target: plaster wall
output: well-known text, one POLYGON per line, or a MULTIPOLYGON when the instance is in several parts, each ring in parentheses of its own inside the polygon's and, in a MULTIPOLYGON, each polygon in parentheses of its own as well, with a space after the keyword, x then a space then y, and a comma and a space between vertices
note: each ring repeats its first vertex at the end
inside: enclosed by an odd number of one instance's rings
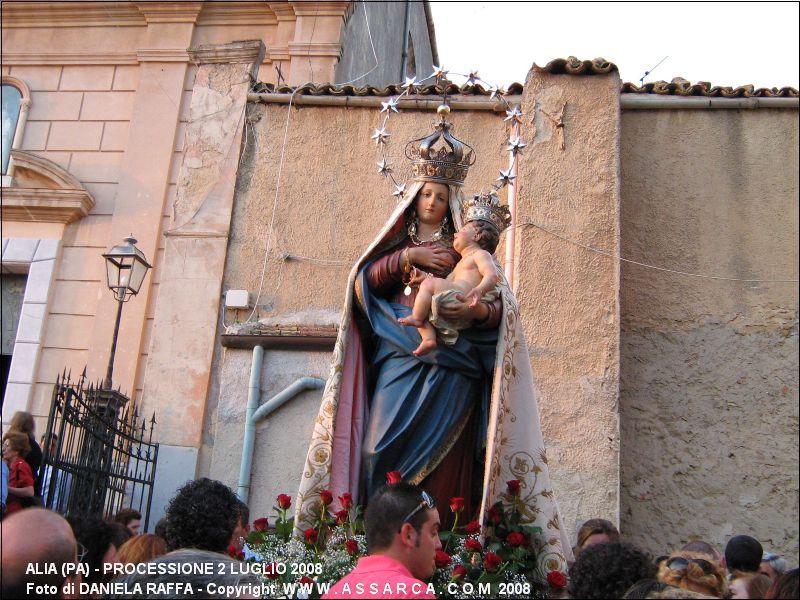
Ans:
POLYGON ((516 272, 517 292, 539 397, 538 401, 554 487, 569 536, 573 539, 577 527, 588 518, 599 517, 618 522, 619 438, 617 403, 619 370, 619 275, 616 261, 586 250, 581 243, 615 255, 619 244, 619 74, 578 77, 543 73, 533 69, 527 77, 523 99, 523 138, 530 143, 520 164, 517 216, 516 272))
MULTIPOLYGON (((798 564, 798 510, 798 296, 796 283, 742 282, 693 277, 622 263, 621 324, 621 525, 624 536, 657 554, 699 538, 723 546, 732 535, 743 533, 757 537, 767 549, 786 554, 792 564, 798 564)), ((798 111, 761 108, 757 110, 629 111, 622 114, 621 162, 622 166, 621 253, 625 258, 660 267, 718 277, 761 280, 798 278, 798 111)))

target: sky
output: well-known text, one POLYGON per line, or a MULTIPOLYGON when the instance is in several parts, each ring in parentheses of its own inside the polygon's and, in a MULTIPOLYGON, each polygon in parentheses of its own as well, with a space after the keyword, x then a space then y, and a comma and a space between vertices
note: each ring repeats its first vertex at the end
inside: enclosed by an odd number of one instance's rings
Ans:
MULTIPOLYGON (((451 73, 466 73, 477 68, 481 78, 496 85, 506 85, 515 81, 523 83, 533 63, 543 66, 553 59, 575 56, 582 60, 602 57, 618 65, 622 81, 638 84, 646 71, 651 71, 644 83, 681 77, 693 83, 704 81, 720 86, 799 87, 799 63, 798 2, 688 2, 684 3, 638 2, 557 3, 553 2, 447 2, 433 0, 432 6, 440 63, 451 73)), ((453 82, 463 82, 451 75, 453 82)))

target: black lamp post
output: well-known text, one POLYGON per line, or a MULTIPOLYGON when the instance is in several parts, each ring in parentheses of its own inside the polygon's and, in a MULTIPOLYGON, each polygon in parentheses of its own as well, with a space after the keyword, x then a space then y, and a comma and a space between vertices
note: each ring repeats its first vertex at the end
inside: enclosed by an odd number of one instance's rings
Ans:
POLYGON ((112 390, 112 373, 123 304, 133 296, 137 295, 147 272, 151 267, 144 255, 135 245, 137 241, 132 234, 124 240, 126 245, 118 245, 113 247, 102 256, 106 259, 107 279, 107 285, 112 291, 118 302, 118 306, 106 376, 102 387, 107 390, 112 390))

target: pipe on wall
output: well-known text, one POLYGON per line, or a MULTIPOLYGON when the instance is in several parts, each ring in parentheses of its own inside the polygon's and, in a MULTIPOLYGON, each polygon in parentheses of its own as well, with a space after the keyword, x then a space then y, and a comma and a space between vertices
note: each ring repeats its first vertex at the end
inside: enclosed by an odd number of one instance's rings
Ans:
POLYGON ((255 442, 256 426, 258 422, 266 418, 273 412, 303 391, 314 389, 322 389, 326 383, 321 379, 312 377, 302 377, 271 398, 259 407, 261 393, 260 384, 260 376, 263 366, 264 346, 257 345, 253 349, 250 377, 249 381, 243 444, 237 492, 238 498, 248 504, 255 442))

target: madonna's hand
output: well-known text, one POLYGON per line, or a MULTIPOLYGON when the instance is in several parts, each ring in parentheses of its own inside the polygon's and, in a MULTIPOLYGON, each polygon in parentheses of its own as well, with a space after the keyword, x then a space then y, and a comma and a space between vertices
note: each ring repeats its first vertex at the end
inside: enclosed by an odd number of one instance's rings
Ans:
POLYGON ((456 262, 454 258, 447 249, 440 247, 427 247, 421 246, 410 248, 407 250, 410 261, 414 264, 434 271, 443 272, 450 272, 454 267, 456 262))

